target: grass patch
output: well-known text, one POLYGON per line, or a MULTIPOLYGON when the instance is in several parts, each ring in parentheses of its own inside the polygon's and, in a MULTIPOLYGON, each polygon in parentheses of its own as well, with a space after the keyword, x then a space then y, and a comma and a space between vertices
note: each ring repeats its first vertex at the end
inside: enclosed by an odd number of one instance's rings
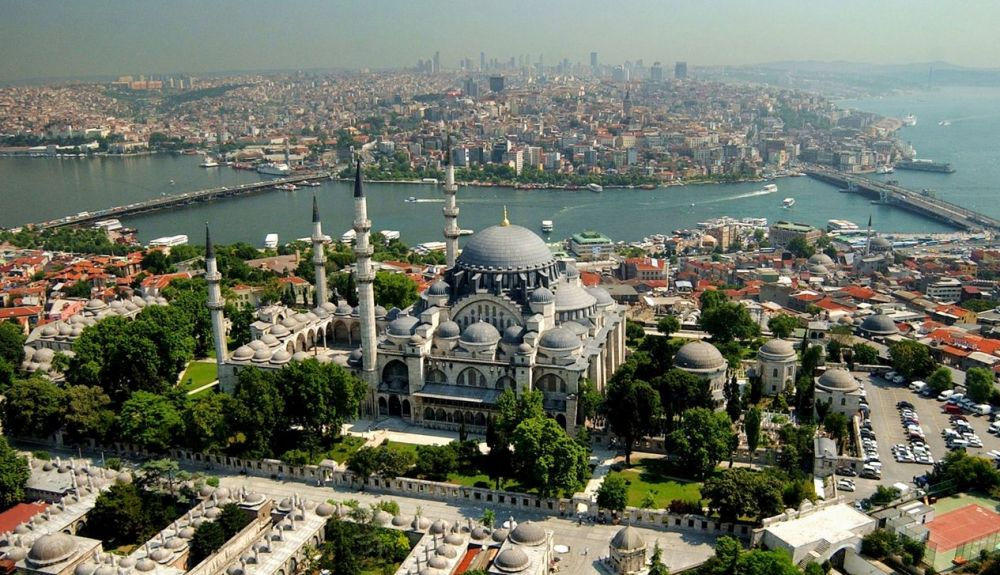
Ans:
POLYGON ((668 462, 661 460, 643 460, 631 467, 624 469, 620 472, 628 486, 628 501, 630 506, 641 507, 647 496, 651 494, 655 503, 654 508, 667 508, 672 500, 692 501, 701 500, 700 490, 702 483, 683 477, 683 473, 668 462))
POLYGON ((325 457, 333 460, 339 463, 345 463, 349 457, 363 446, 366 440, 361 437, 349 435, 345 435, 336 440, 330 450, 326 452, 325 457))
POLYGON ((415 459, 416 457, 418 444, 407 443, 403 442, 391 441, 386 440, 383 444, 387 446, 390 450, 401 453, 410 453, 415 459))
POLYGON ((194 361, 189 363, 180 380, 179 386, 184 390, 188 392, 208 384, 218 379, 217 364, 213 361, 202 362, 194 361))

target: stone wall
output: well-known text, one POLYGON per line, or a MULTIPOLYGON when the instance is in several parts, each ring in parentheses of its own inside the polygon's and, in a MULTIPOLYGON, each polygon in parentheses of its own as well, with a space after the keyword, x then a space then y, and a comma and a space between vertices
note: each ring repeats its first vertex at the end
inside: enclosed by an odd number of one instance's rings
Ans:
POLYGON ((214 575, 220 572, 236 558, 242 555, 255 541, 259 539, 262 533, 272 526, 270 515, 263 515, 252 521, 239 532, 227 541, 221 548, 192 568, 186 575, 214 575))

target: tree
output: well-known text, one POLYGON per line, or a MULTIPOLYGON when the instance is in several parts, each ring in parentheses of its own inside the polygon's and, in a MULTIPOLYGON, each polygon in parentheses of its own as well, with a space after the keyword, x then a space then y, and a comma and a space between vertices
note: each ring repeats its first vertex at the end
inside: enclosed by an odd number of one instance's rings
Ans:
POLYGON ((588 420, 593 418, 601 408, 603 402, 603 398, 592 383, 587 379, 583 379, 579 385, 578 402, 578 424, 581 424, 588 420))
POLYGON ((230 435, 227 440, 236 452, 255 458, 265 457, 271 455, 271 443, 285 408, 285 401, 276 385, 273 371, 262 371, 255 367, 240 370, 238 377, 228 415, 228 427, 230 435))
POLYGON ((696 407, 714 408, 714 401, 707 382, 692 374, 680 369, 671 369, 661 376, 654 379, 652 383, 659 393, 664 422, 664 431, 668 433, 674 429, 674 420, 685 409, 696 407))
POLYGON ((823 425, 826 430, 842 449, 848 434, 849 421, 846 416, 838 412, 830 412, 825 417, 823 421, 823 425))
POLYGON ((740 555, 737 565, 736 575, 799 575, 799 569, 792 563, 789 555, 779 550, 772 550, 766 551, 759 549, 754 549, 740 555))
POLYGON ((876 348, 870 345, 862 343, 857 343, 852 346, 854 360, 857 364, 866 365, 877 365, 879 362, 878 352, 876 348))
POLYGON ((63 295, 68 298, 90 299, 92 288, 91 284, 85 281, 78 281, 70 285, 62 288, 61 290, 63 295))
POLYGON ((179 462, 168 458, 160 458, 146 461, 142 464, 141 469, 142 473, 138 485, 144 488, 157 489, 161 488, 164 482, 172 495, 174 492, 174 479, 179 470, 179 462))
POLYGON ((992 371, 988 369, 975 367, 967 370, 965 383, 968 397, 973 401, 977 403, 986 403, 993 393, 995 380, 992 371))
POLYGON ((726 382, 723 389, 725 401, 725 409, 726 413, 732 422, 737 422, 742 414, 744 407, 744 399, 741 392, 735 374, 726 382))
POLYGON ((213 354, 214 342, 210 312, 206 304, 207 298, 207 284, 203 281, 198 282, 189 282, 185 289, 181 289, 174 292, 170 300, 170 305, 184 311, 192 328, 191 334, 194 339, 194 357, 205 357, 213 354))
POLYGON ((385 272, 377 272, 374 282, 374 293, 376 303, 387 308, 396 307, 404 310, 418 299, 417 287, 414 281, 404 274, 385 272))
POLYGON ((168 273, 171 269, 171 264, 167 256, 160 250, 149 250, 143 257, 141 263, 142 269, 152 274, 158 275, 168 273))
POLYGON ((200 563, 224 545, 227 539, 224 529, 218 522, 205 522, 197 527, 190 543, 191 552, 190 550, 189 564, 193 566, 200 563))
POLYGON ((759 325, 753 320, 744 304, 737 302, 724 302, 702 310, 699 319, 699 326, 705 331, 711 335, 714 342, 724 343, 739 340, 746 340, 758 336, 760 332, 759 325))
POLYGON ((953 389, 954 385, 952 379, 952 373, 950 369, 944 366, 940 366, 934 371, 927 380, 928 387, 936 394, 940 394, 943 391, 953 389))
POLYGON ((750 517, 758 520, 778 514, 783 510, 783 484, 774 474, 754 471, 744 468, 731 468, 724 470, 717 475, 707 478, 701 490, 702 497, 708 501, 709 508, 718 514, 723 521, 734 521, 741 517, 750 517))
POLYGON ((760 437, 762 415, 760 409, 756 407, 751 407, 744 418, 744 428, 751 460, 752 467, 754 453, 759 445, 760 437))
POLYGON ((92 386, 76 385, 66 387, 66 412, 64 418, 66 431, 70 436, 79 440, 85 438, 92 438, 100 441, 104 439, 111 430, 116 420, 115 412, 111 409, 111 399, 100 387, 92 386))
POLYGON ((185 428, 187 437, 186 445, 203 452, 216 453, 227 447, 229 432, 227 414, 233 409, 231 397, 227 394, 209 391, 194 396, 189 402, 188 408, 184 413, 185 428))
POLYGON ((227 540, 244 528, 250 521, 248 515, 242 511, 236 503, 229 503, 221 507, 221 513, 216 521, 219 523, 222 528, 227 540))
POLYGON ((630 456, 636 440, 655 432, 661 413, 658 395, 649 384, 643 381, 626 378, 613 379, 607 389, 604 410, 610 430, 622 440, 625 453, 626 465, 630 465, 630 456))
POLYGON ((672 451, 678 458, 683 466, 698 477, 705 477, 714 469, 719 462, 727 458, 736 447, 736 437, 732 430, 732 425, 726 413, 717 413, 705 408, 695 408, 684 411, 679 427, 667 437, 672 451))
POLYGON ((25 355, 24 349, 25 337, 21 327, 16 322, 0 321, 0 359, 15 368, 19 368, 24 359, 25 355))
POLYGON ((540 495, 545 497, 559 491, 576 490, 584 483, 589 475, 586 450, 566 434, 565 430, 552 418, 544 416, 523 420, 514 430, 511 436, 511 443, 513 447, 513 466, 524 484, 538 489, 540 495))
POLYGON ((12 386, 5 394, 7 399, 4 405, 4 429, 14 435, 44 437, 53 433, 61 427, 65 412, 65 391, 50 380, 42 377, 34 377, 24 380, 15 380, 12 386))
POLYGON ((626 320, 626 337, 627 341, 630 345, 634 345, 644 338, 645 334, 645 331, 642 325, 637 322, 627 319, 626 320))
POLYGON ((24 486, 30 477, 31 472, 26 457, 19 455, 9 444, 6 437, 0 435, 0 510, 5 510, 22 501, 24 497, 24 486))
POLYGON ((927 346, 912 340, 903 340, 892 343, 889 349, 892 365, 895 370, 910 380, 924 378, 931 374, 935 368, 936 364, 930 354, 927 346))
POLYGON ((606 509, 616 513, 624 510, 628 503, 627 487, 624 479, 620 474, 614 473, 610 473, 604 479, 597 492, 597 503, 600 508, 606 509))
POLYGON ((772 317, 768 320, 768 327, 776 339, 784 339, 791 336, 795 329, 802 327, 802 323, 797 317, 785 314, 779 314, 772 317))
POLYGON ((139 539, 147 525, 140 490, 135 484, 118 482, 99 495, 92 510, 88 515, 88 534, 116 547, 139 539))
POLYGON ((728 298, 723 291, 708 289, 699 296, 699 303, 702 310, 714 308, 728 302, 728 298))
POLYGON ((336 435, 344 421, 355 416, 365 389, 364 383, 340 366, 333 363, 320 364, 315 358, 299 362, 291 362, 275 374, 277 387, 287 406, 295 406, 284 411, 283 424, 302 428, 311 447, 316 444, 330 432, 336 435))
POLYGON ((960 450, 950 452, 943 458, 932 473, 930 478, 932 484, 950 488, 954 491, 962 491, 970 488, 987 492, 992 489, 1000 486, 1000 474, 989 459, 973 456, 960 450))
POLYGON ((253 309, 248 303, 238 307, 232 306, 227 306, 226 315, 231 321, 231 326, 229 336, 236 347, 248 344, 252 339, 250 326, 255 320, 253 309))
POLYGON ((414 454, 408 451, 392 449, 387 442, 377 447, 363 447, 349 457, 347 464, 349 469, 364 479, 373 475, 385 478, 395 477, 404 475, 415 462, 414 454))
POLYGON ((136 391, 122 406, 119 418, 120 436, 126 440, 155 451, 163 451, 174 444, 175 440, 183 430, 183 420, 173 403, 167 397, 144 391, 136 391))
POLYGON ((414 471, 417 475, 426 479, 438 481, 447 479, 448 474, 458 469, 458 454, 454 442, 444 446, 426 445, 421 445, 416 448, 416 462, 414 471))
POLYGON ((666 337, 669 337, 681 329, 680 321, 675 316, 669 315, 664 317, 663 317, 657 321, 657 330, 666 337))
POLYGON ((796 237, 789 241, 785 248, 786 251, 792 254, 797 258, 808 258, 815 254, 815 250, 803 237, 796 237))
POLYGON ((876 529, 863 537, 862 541, 861 552, 865 555, 878 559, 882 559, 895 552, 899 547, 899 541, 895 532, 890 530, 882 529, 876 529))
POLYGON ((670 575, 668 569, 662 561, 662 550, 658 540, 654 543, 654 548, 649 567, 648 575, 670 575))

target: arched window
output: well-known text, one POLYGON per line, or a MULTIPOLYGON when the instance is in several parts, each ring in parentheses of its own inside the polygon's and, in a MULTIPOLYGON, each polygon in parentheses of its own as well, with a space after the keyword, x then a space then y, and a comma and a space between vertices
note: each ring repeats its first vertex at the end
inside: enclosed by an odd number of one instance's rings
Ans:
POLYGON ((553 393, 560 392, 565 393, 566 389, 566 383, 559 377, 553 374, 547 374, 538 379, 534 387, 544 392, 553 393))
POLYGON ((470 367, 461 372, 458 377, 458 385, 466 385, 476 387, 486 387, 486 379, 484 375, 474 368, 470 367))
POLYGON ((438 383, 442 384, 447 383, 447 376, 442 370, 438 369, 432 369, 426 377, 426 383, 438 383))

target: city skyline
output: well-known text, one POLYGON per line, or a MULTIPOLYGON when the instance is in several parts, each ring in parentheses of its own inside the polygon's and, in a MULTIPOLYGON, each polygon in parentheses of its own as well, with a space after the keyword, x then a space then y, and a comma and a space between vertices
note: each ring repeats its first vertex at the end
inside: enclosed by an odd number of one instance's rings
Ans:
POLYGON ((454 70, 465 57, 478 66, 481 52, 503 61, 523 54, 552 65, 562 60, 589 65, 590 53, 597 51, 601 65, 643 59, 645 63, 687 61, 693 66, 729 64, 737 65, 796 60, 846 61, 880 64, 905 64, 941 61, 968 67, 995 67, 1000 41, 992 35, 990 24, 1000 18, 1000 6, 989 3, 886 2, 875 5, 853 0, 829 6, 774 0, 749 4, 725 0, 696 4, 664 4, 643 0, 612 8, 595 1, 535 5, 517 1, 502 6, 482 5, 471 11, 462 3, 439 1, 414 4, 392 1, 372 5, 348 2, 328 3, 306 0, 278 8, 258 1, 203 4, 187 1, 159 4, 109 0, 100 4, 72 4, 3 2, 5 16, 0 31, 8 41, 8 56, 0 65, 0 82, 15 83, 42 78, 71 78, 128 74, 208 73, 231 70, 398 68, 411 66, 440 52, 441 67, 454 70))

